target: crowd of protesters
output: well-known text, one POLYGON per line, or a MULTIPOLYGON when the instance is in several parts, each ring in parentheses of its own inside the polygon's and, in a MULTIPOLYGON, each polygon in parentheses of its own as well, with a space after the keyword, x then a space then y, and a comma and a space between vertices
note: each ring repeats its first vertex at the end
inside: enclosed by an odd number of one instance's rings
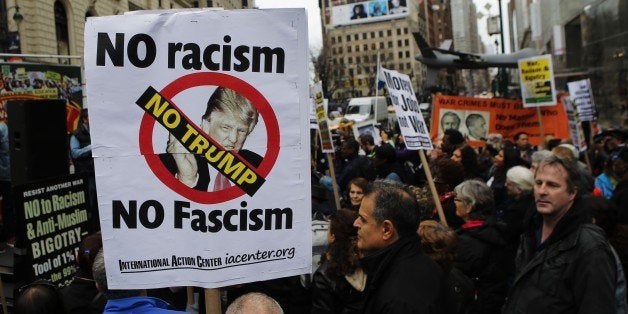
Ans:
MULTIPOLYGON (((334 162, 343 209, 327 211, 314 216, 331 218, 328 252, 316 272, 312 296, 313 313, 356 313, 363 312, 412 313, 628 313, 626 302, 627 293, 623 267, 628 261, 628 205, 626 188, 628 184, 626 132, 622 130, 607 131, 593 137, 594 146, 582 154, 566 139, 546 138, 542 146, 534 147, 529 143, 529 134, 522 132, 509 139, 495 136, 481 146, 471 145, 459 131, 449 128, 428 155, 430 168, 446 222, 441 222, 416 151, 405 149, 402 136, 382 130, 380 143, 375 143, 372 134, 361 134, 356 141, 349 131, 336 141, 341 147, 334 162), (345 262, 330 270, 329 261, 337 254, 335 241, 342 241, 344 248, 351 233, 338 233, 339 216, 345 217, 345 226, 350 211, 355 212, 357 233, 353 238, 358 251, 347 249, 335 260, 345 262), (412 240, 401 220, 414 219, 404 215, 404 199, 409 193, 415 198, 419 241, 412 240), (423 265, 417 269, 406 265, 412 251, 417 254, 428 254, 445 274, 442 278, 426 276, 426 271, 433 275, 438 273, 417 258, 412 266, 423 265), (358 269, 366 278, 364 288, 349 281, 358 269), (378 245, 374 247, 365 246, 364 242, 378 245), (444 283, 446 291, 439 291, 444 283), (362 310, 354 309, 361 303, 362 310)), ((319 181, 330 199, 333 180, 327 175, 319 181)), ((312 170, 317 173, 329 165, 315 163, 312 170)))
MULTIPOLYGON (((596 136, 586 156, 564 139, 549 139, 539 147, 530 146, 528 133, 519 133, 509 140, 497 135, 480 147, 471 146, 460 132, 449 128, 428 154, 428 165, 421 164, 417 151, 407 150, 402 136, 386 130, 380 132, 381 142, 377 143, 371 134, 340 134, 334 161, 336 180, 324 174, 329 166, 324 158, 312 158, 313 218, 328 223, 326 249, 312 274, 222 288, 222 309, 228 313, 591 313, 628 313, 627 292, 623 266, 628 264, 628 152, 624 130, 607 131, 596 136), (424 166, 429 167, 446 221, 441 221, 424 172, 424 166), (341 208, 336 208, 332 192, 335 184, 339 189, 341 208)), ((77 256, 78 272, 70 285, 60 290, 45 282, 35 282, 21 288, 13 310, 17 313, 124 313, 135 311, 149 313, 204 312, 202 292, 194 304, 188 304, 184 288, 144 290, 107 290, 100 233, 84 238, 77 256)))

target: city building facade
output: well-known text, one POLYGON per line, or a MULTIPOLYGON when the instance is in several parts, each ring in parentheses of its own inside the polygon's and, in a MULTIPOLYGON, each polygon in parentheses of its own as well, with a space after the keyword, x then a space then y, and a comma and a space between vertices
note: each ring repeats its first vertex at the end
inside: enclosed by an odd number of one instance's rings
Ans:
POLYGON ((37 62, 75 64, 79 66, 82 62, 85 20, 89 17, 123 14, 128 11, 141 10, 153 10, 207 7, 221 7, 228 9, 253 8, 255 4, 253 0, 199 0, 195 1, 187 0, 42 0, 35 1, 18 0, 8 0, 0 2, 0 33, 5 40, 2 46, 2 52, 29 55, 52 55, 75 56, 75 58, 60 58, 22 57, 23 61, 37 62))
POLYGON ((382 67, 399 71, 410 76, 415 92, 421 92, 425 75, 425 67, 414 59, 419 50, 412 33, 417 32, 425 33, 425 22, 419 16, 419 2, 398 0, 393 1, 381 0, 362 1, 332 0, 320 0, 323 31, 323 62, 327 62, 328 73, 325 79, 329 97, 338 101, 353 97, 374 96, 376 92, 376 81, 378 56, 382 67), (366 10, 365 14, 360 17, 360 10, 366 10))
POLYGON ((511 36, 515 48, 534 47, 547 54, 552 54, 557 90, 566 91, 568 82, 584 79, 590 79, 598 116, 598 124, 604 128, 619 127, 628 128, 628 48, 626 44, 628 40, 628 1, 622 0, 538 1, 526 0, 511 1, 510 10, 513 34, 511 36))
MULTIPOLYGON (((453 48, 457 51, 468 53, 485 53, 484 47, 478 33, 477 14, 476 6, 472 1, 462 0, 451 0, 451 13, 453 40, 453 48)), ((484 69, 464 69, 458 71, 455 88, 459 93, 471 96, 480 94, 489 90, 489 77, 488 70, 484 69)))

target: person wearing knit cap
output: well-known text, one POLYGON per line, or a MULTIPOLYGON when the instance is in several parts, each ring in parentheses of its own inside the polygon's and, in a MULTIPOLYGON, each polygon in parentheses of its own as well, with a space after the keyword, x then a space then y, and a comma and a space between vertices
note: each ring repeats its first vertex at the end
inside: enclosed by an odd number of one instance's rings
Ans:
POLYGON ((573 156, 574 159, 578 160, 579 158, 579 152, 577 148, 573 145, 568 143, 562 143, 564 144, 560 144, 559 147, 563 147, 567 148, 572 152, 573 156))
POLYGON ((507 177, 506 185, 508 194, 518 199, 523 193, 529 193, 532 191, 534 184, 534 175, 529 169, 522 166, 515 166, 508 170, 506 175, 507 177))

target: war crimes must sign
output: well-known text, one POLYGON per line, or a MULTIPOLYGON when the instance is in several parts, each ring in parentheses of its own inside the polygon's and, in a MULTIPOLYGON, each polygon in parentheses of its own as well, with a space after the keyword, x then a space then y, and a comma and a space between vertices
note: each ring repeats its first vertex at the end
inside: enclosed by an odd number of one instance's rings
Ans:
POLYGON ((278 10, 192 11, 90 18, 86 24, 85 43, 86 80, 106 267, 110 289, 143 288, 190 285, 211 288, 307 273, 311 271, 309 149, 309 108, 307 28, 305 11, 301 9, 278 10))
MULTIPOLYGON (((463 97, 438 95, 433 100, 434 110, 432 116, 431 136, 435 139, 441 137, 445 129, 453 128, 458 130, 469 139, 470 143, 475 146, 480 146, 484 143, 480 138, 488 138, 488 134, 501 133, 504 139, 512 140, 515 134, 519 132, 529 133, 531 145, 540 145, 539 124, 539 119, 535 108, 524 108, 520 100, 463 97)), ((554 136, 558 138, 569 138, 569 130, 567 118, 561 102, 555 106, 542 108, 541 112, 544 130, 544 134, 554 136)))
POLYGON ((17 275, 29 282, 35 279, 45 279, 61 286, 67 284, 71 281, 76 270, 75 256, 81 241, 87 234, 88 221, 89 217, 87 207, 87 186, 85 178, 80 175, 73 175, 65 177, 58 178, 16 186, 14 190, 16 208, 18 208, 18 219, 24 227, 24 233, 23 237, 26 241, 28 264, 27 269, 17 268, 18 272, 23 269, 26 273, 17 275))
POLYGON ((382 73, 388 89, 391 100, 395 108, 399 123, 400 128, 406 144, 407 148, 412 150, 425 149, 432 149, 433 147, 430 139, 429 132, 419 108, 419 103, 412 88, 412 83, 408 75, 392 70, 381 68, 382 73))
POLYGON ((551 106, 556 104, 556 91, 553 72, 552 55, 544 55, 535 57, 518 60, 521 88, 523 103, 524 107, 551 106))

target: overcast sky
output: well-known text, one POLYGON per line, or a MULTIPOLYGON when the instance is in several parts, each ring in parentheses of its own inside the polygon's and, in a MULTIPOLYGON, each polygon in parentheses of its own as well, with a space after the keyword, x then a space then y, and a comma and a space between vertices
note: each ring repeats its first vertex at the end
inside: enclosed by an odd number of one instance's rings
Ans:
POLYGON ((318 6, 318 0, 256 0, 255 3, 258 8, 306 8, 308 19, 308 33, 310 50, 317 55, 322 47, 322 35, 320 15, 320 10, 318 6))

